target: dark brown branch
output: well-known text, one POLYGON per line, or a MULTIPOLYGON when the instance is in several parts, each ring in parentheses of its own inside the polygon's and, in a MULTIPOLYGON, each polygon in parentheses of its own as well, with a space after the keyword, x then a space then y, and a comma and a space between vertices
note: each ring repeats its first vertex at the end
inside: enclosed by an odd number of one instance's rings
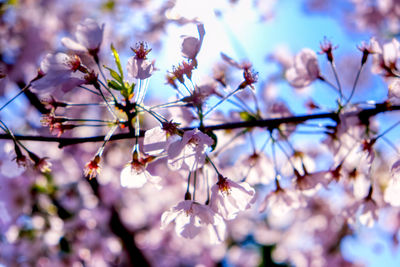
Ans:
MULTIPOLYGON (((124 250, 127 256, 127 260, 129 260, 129 266, 139 266, 141 267, 150 266, 150 264, 146 257, 143 253, 137 246, 135 240, 135 232, 130 231, 123 223, 120 217, 118 210, 114 204, 110 207, 111 215, 109 225, 112 232, 121 239, 122 243, 124 246, 124 250)), ((97 181, 97 179, 85 179, 91 187, 94 193, 100 201, 103 201, 101 194, 99 189, 101 185, 97 181)))
MULTIPOLYGON (((37 95, 28 89, 27 88, 24 92, 25 95, 33 107, 34 107, 42 114, 46 114, 50 112, 41 102, 37 95)), ((26 84, 25 82, 21 81, 20 81, 16 83, 19 87, 21 89, 25 88, 26 84)))
MULTIPOLYGON (((279 118, 248 121, 233 122, 209 126, 205 126, 203 130, 211 130, 209 131, 217 130, 260 127, 263 128, 273 129, 278 127, 282 124, 298 124, 306 121, 320 119, 330 119, 336 122, 339 121, 339 115, 335 112, 329 112, 325 113, 321 113, 308 115, 303 115, 279 118)), ((104 135, 98 136, 78 138, 54 137, 35 136, 25 135, 15 135, 18 140, 49 142, 55 142, 59 143, 59 147, 61 148, 65 146, 90 142, 99 142, 103 141, 105 137, 104 135)), ((400 110, 400 105, 391 106, 385 102, 376 105, 374 108, 367 108, 360 111, 349 112, 348 114, 354 113, 353 116, 358 116, 364 124, 369 120, 369 118, 383 112, 400 110)), ((109 141, 135 138, 131 133, 121 133, 119 134, 114 134, 109 141)), ((0 139, 12 139, 9 135, 5 134, 1 134, 0 139)), ((186 127, 182 130, 190 130, 196 127, 186 127)), ((144 136, 145 131, 141 131, 139 136, 144 136)))

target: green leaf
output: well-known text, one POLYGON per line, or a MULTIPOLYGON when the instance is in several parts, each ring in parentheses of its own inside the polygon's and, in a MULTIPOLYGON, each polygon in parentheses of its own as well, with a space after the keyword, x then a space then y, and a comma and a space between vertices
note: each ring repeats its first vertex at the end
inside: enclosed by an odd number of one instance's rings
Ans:
POLYGON ((121 91, 125 88, 123 87, 115 81, 113 80, 108 80, 108 86, 113 89, 119 91, 121 91))
POLYGON ((124 77, 123 76, 123 71, 121 65, 120 58, 118 53, 114 47, 112 43, 111 45, 111 49, 115 60, 115 62, 118 68, 121 78, 122 81, 124 77))
POLYGON ((132 95, 134 90, 135 84, 135 83, 130 84, 127 82, 125 82, 124 85, 123 90, 121 90, 121 94, 124 98, 129 99, 132 95))
POLYGON ((106 66, 103 66, 108 70, 109 70, 111 76, 117 81, 121 84, 123 84, 123 82, 122 78, 117 72, 110 68, 106 66))
POLYGON ((105 11, 110 11, 108 12, 114 11, 115 7, 115 1, 111 0, 109 0, 102 4, 102 9, 105 11))
POLYGON ((240 112, 239 115, 241 119, 248 122, 249 121, 253 121, 258 119, 253 115, 248 112, 244 111, 242 112, 240 112))

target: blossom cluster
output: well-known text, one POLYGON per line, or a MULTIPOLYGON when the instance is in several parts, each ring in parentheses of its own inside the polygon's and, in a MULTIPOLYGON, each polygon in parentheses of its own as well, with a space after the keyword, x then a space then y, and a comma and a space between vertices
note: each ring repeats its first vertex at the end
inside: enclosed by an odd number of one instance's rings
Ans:
POLYGON ((255 246, 265 249, 274 244, 272 256, 275 261, 302 266, 354 266, 340 252, 342 241, 360 226, 372 227, 389 218, 392 222, 388 227, 395 241, 399 230, 400 162, 397 155, 390 158, 391 164, 385 159, 387 153, 382 153, 382 142, 393 148, 387 137, 400 123, 381 127, 374 115, 400 109, 400 75, 399 71, 400 45, 398 40, 383 41, 373 38, 358 46, 359 59, 354 80, 343 82, 339 59, 335 55, 339 48, 324 38, 320 52, 305 47, 295 55, 281 50, 268 58, 280 66, 279 73, 259 82, 267 74, 256 72, 250 61, 237 61, 223 52, 210 77, 197 79, 208 37, 207 25, 197 21, 190 25, 196 34, 182 37, 180 51, 182 59, 168 70, 156 68, 155 48, 145 41, 138 41, 130 46, 129 57, 120 56, 121 46, 117 39, 107 40, 107 25, 92 19, 82 19, 74 34, 61 38, 62 47, 44 56, 38 68, 17 96, 25 92, 41 98, 42 118, 36 118, 53 136, 43 140, 57 143, 64 149, 27 143, 0 119, 0 128, 11 142, 1 144, 0 173, 7 177, 0 181, 0 262, 35 264, 42 266, 86 264, 95 266, 126 263, 128 258, 145 260, 141 252, 154 256, 148 261, 159 266, 193 265, 195 261, 208 265, 228 259, 240 266, 257 265, 261 257, 255 246), (363 82, 362 75, 367 68, 380 78, 388 89, 383 102, 356 101, 363 82), (303 101, 310 114, 298 115, 287 102, 273 96, 282 81, 289 84, 294 101, 303 101), (150 98, 151 93, 166 89, 153 87, 153 80, 165 76, 165 86, 175 95, 162 103, 150 98), (326 111, 310 91, 318 85, 320 94, 332 95, 332 108, 326 111), (321 142, 312 137, 309 143, 301 145, 297 138, 302 133, 319 134, 321 142), (321 65, 322 60, 327 64, 329 72, 321 65), (40 240, 47 246, 41 250, 40 240), (181 255, 172 259, 168 255, 181 255), (33 250, 25 252, 27 246, 33 250))

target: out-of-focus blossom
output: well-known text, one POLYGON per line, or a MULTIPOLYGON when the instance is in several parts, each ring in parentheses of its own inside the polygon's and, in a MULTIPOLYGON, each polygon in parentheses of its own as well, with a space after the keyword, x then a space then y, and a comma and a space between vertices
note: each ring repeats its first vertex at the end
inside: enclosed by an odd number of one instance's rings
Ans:
POLYGON ((256 72, 252 69, 252 65, 247 65, 243 67, 243 74, 244 80, 239 86, 239 88, 244 88, 247 86, 254 90, 254 82, 255 84, 258 80, 258 73, 256 72))
POLYGON ((400 79, 395 79, 389 84, 388 89, 388 99, 391 103, 396 105, 399 104, 400 104, 400 79))
POLYGON ((182 47, 181 51, 183 56, 189 59, 194 60, 199 52, 204 38, 205 32, 204 25, 202 24, 198 24, 197 27, 199 35, 199 38, 188 36, 184 36, 183 42, 182 43, 182 47))
POLYGON ((239 212, 244 210, 249 209, 255 200, 255 191, 249 184, 244 182, 240 183, 237 183, 229 179, 219 175, 217 184, 211 187, 211 192, 210 205, 213 210, 222 216, 225 220, 231 220, 235 218, 239 212))
POLYGON ((204 165, 205 159, 205 152, 214 142, 212 138, 197 129, 193 129, 184 133, 182 138, 170 144, 168 151, 168 163, 172 169, 180 169, 184 162, 188 168, 192 171, 196 170, 204 165))
POLYGON ((312 82, 320 77, 320 71, 319 67, 316 53, 311 49, 305 48, 298 53, 295 57, 294 64, 292 67, 287 70, 286 74, 286 78, 291 85, 296 88, 302 88, 308 86, 312 82))
POLYGON ((31 152, 28 152, 28 154, 31 160, 33 161, 35 169, 36 169, 43 173, 46 173, 51 171, 51 166, 53 165, 49 162, 47 157, 40 158, 35 154, 31 152))
POLYGON ((221 216, 213 211, 209 206, 200 204, 190 200, 186 200, 179 203, 174 207, 162 214, 161 221, 161 226, 163 230, 164 228, 173 221, 175 222, 175 230, 178 235, 182 237, 192 239, 198 235, 203 231, 207 230, 209 241, 212 244, 220 243, 224 240, 226 231, 226 226, 221 216))
POLYGON ((391 170, 392 177, 389 181, 385 190, 384 195, 384 201, 388 203, 393 206, 398 207, 400 206, 400 196, 399 198, 400 192, 400 160, 398 160, 392 165, 391 170))
POLYGON ((400 207, 400 181, 398 177, 394 178, 392 178, 388 183, 386 188, 384 192, 384 201, 395 207, 400 207))
POLYGON ((378 215, 379 209, 375 202, 371 199, 367 199, 363 204, 361 209, 361 213, 359 217, 360 223, 368 227, 373 227, 373 226, 378 220, 378 215))
POLYGON ((128 73, 131 77, 142 80, 144 80, 150 77, 155 69, 154 66, 154 62, 155 61, 151 62, 147 60, 147 54, 152 50, 147 48, 147 45, 143 42, 139 42, 141 43, 138 43, 135 49, 132 49, 135 54, 135 56, 128 59, 127 67, 128 73))
POLYGON ((299 193, 292 189, 284 189, 279 186, 278 185, 277 189, 268 194, 265 198, 263 202, 260 207, 260 212, 261 212, 267 209, 274 215, 283 215, 287 213, 291 210, 299 208, 306 205, 305 201, 300 197, 299 193))
POLYGON ((104 29, 104 24, 100 27, 95 20, 91 19, 86 19, 85 21, 78 25, 75 35, 76 41, 70 38, 66 37, 62 38, 61 42, 67 48, 76 52, 87 52, 93 56, 97 56, 100 46, 102 42, 104 29))
POLYGON ((323 171, 311 173, 306 173, 302 175, 296 170, 295 169, 295 174, 296 178, 295 182, 295 186, 299 191, 300 189, 303 193, 310 194, 314 194, 316 193, 318 189, 318 185, 327 185, 329 182, 328 175, 329 177, 329 172, 327 171, 323 171))
POLYGON ((74 88, 78 86, 86 83, 85 75, 82 71, 87 72, 81 68, 85 68, 81 64, 80 58, 77 56, 71 56, 64 53, 57 53, 55 54, 48 54, 41 63, 40 70, 44 76, 32 82, 31 88, 39 92, 48 92, 60 89, 65 92, 69 91, 74 88))
POLYGON ((7 225, 11 220, 11 218, 6 208, 4 203, 1 200, 0 203, 0 226, 5 225, 7 225))
POLYGON ((397 68, 397 62, 400 56, 400 44, 397 39, 393 38, 391 42, 388 42, 381 46, 375 41, 374 45, 376 52, 373 56, 373 65, 372 70, 374 73, 381 74, 387 77, 395 77, 398 71, 397 68))
POLYGON ((257 72, 252 68, 252 64, 251 63, 247 61, 245 62, 239 63, 230 57, 223 53, 221 53, 221 56, 224 61, 235 68, 243 70, 243 77, 244 79, 238 87, 239 89, 243 89, 247 86, 248 86, 252 89, 254 89, 254 85, 258 80, 258 72, 257 72))

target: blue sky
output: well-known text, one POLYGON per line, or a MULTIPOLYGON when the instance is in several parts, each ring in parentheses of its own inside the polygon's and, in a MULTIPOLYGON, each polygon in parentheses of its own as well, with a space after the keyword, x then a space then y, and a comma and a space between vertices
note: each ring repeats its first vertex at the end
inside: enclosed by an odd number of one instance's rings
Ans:
MULTIPOLYGON (((301 1, 282 0, 278 1, 275 17, 272 21, 262 22, 252 6, 252 0, 242 0, 234 9, 228 9, 223 6, 218 7, 224 11, 222 17, 217 18, 207 1, 186 1, 180 11, 190 17, 190 10, 205 10, 199 14, 205 24, 206 34, 202 49, 198 56, 199 66, 198 72, 206 73, 219 58, 219 53, 223 52, 239 61, 247 59, 253 63, 260 76, 260 80, 267 77, 274 67, 267 64, 265 58, 270 53, 279 45, 286 45, 294 54, 306 46, 318 52, 320 43, 325 36, 334 43, 340 45, 336 53, 349 52, 362 56, 355 47, 362 41, 366 41, 370 38, 370 34, 351 34, 331 16, 323 15, 306 15, 301 1)), ((342 250, 346 258, 363 262, 370 266, 400 266, 400 256, 398 249, 392 250, 390 243, 390 236, 378 227, 371 229, 361 227, 358 235, 354 237, 348 237, 342 244, 342 250)), ((193 24, 182 27, 171 26, 168 30, 168 38, 157 62, 160 69, 159 80, 155 79, 151 81, 150 91, 154 88, 163 88, 165 69, 171 69, 172 64, 177 64, 181 59, 179 51, 181 40, 180 36, 185 34, 197 37, 197 29, 193 24)), ((326 106, 334 106, 332 99, 336 98, 334 93, 321 84, 316 84, 312 91, 313 97, 326 106)), ((290 106, 301 113, 304 109, 296 97, 292 97, 294 91, 283 83, 279 85, 290 106)), ((382 98, 386 95, 381 92, 377 94, 373 92, 367 92, 365 97, 382 98)), ((169 92, 152 92, 158 95, 174 93, 172 88, 169 92)), ((382 85, 382 81, 378 80, 374 83, 382 85)), ((321 55, 320 62, 325 61, 321 55)), ((197 78, 202 76, 197 74, 197 78)))

